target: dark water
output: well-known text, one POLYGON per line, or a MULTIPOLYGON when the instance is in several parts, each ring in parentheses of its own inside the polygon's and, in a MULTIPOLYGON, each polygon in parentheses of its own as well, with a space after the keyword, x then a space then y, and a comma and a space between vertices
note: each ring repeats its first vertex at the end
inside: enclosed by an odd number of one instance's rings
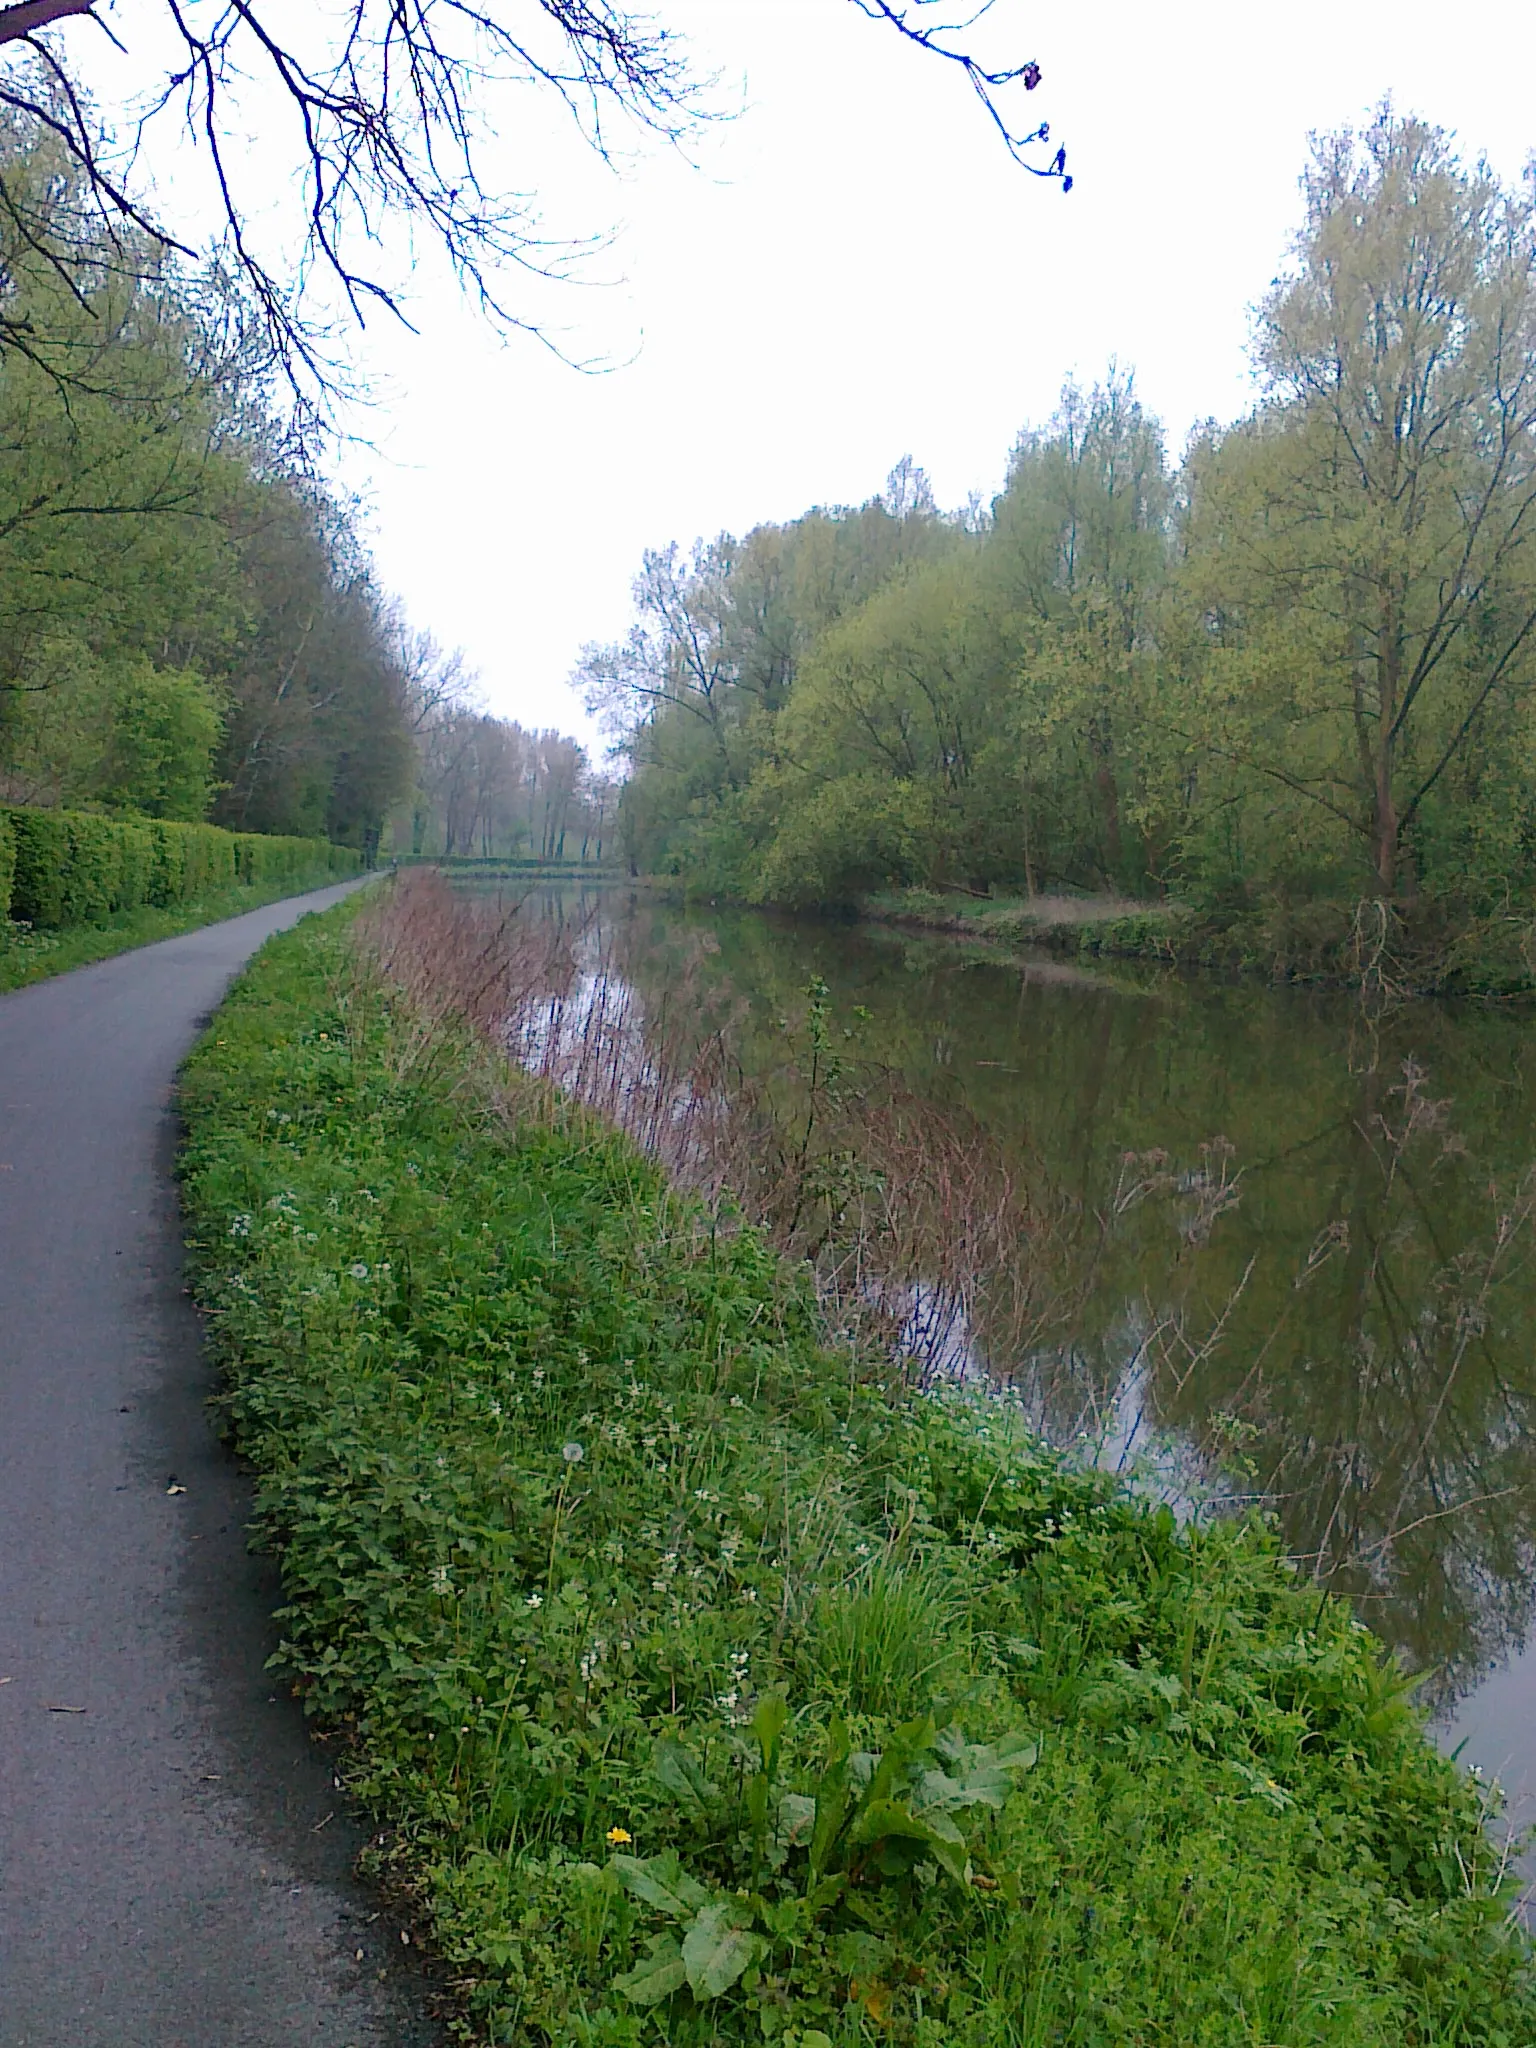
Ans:
MULTIPOLYGON (((898 1069, 909 1087, 979 1126, 1015 1165, 1039 1218, 1039 1257, 1073 1307, 1070 1334, 986 1364, 1030 1390, 1045 1427, 1065 1437, 1089 1429, 1112 1455, 1143 1457, 1177 1486, 1198 1471, 1217 1493, 1263 1495, 1292 1548, 1419 1672, 1442 1739, 1506 1785, 1514 1810, 1536 1814, 1536 1647, 1526 1653, 1536 1594, 1536 1276, 1526 1177, 1536 1156, 1536 1016, 1420 1003, 1372 1018, 1350 997, 1134 971, 1089 974, 878 929, 673 909, 615 890, 598 910, 628 979, 653 1004, 682 970, 731 989, 744 1008, 737 1039, 744 1064, 775 1059, 811 976, 823 977, 859 1058, 898 1069)), ((989 1353, 985 1314, 973 1334, 989 1353)))

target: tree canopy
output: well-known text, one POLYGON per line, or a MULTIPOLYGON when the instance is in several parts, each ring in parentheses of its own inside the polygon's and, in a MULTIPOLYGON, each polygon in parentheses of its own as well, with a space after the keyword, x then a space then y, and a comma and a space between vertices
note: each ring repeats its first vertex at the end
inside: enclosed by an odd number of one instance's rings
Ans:
POLYGON ((1196 905, 1441 900, 1484 909, 1536 884, 1536 221, 1531 196, 1458 156, 1442 130, 1384 107, 1364 130, 1319 139, 1303 184, 1303 218, 1287 265, 1261 308, 1255 348, 1264 394, 1249 418, 1200 430, 1177 460, 1126 369, 1115 366, 1089 391, 1069 384, 1053 419, 1020 435, 1003 489, 986 512, 943 513, 909 459, 870 502, 646 557, 630 641, 584 652, 576 681, 609 717, 629 767, 621 828, 634 863, 761 899, 832 903, 884 882, 963 888, 1072 886, 1179 895, 1196 905))
POLYGON ((0 793, 14 801, 100 807, 172 819, 212 818, 243 829, 332 837, 371 848, 389 809, 410 789, 409 680, 402 627, 376 582, 350 517, 294 458, 249 384, 241 327, 212 279, 186 277, 150 242, 96 236, 79 172, 48 129, 14 116, 0 131, 0 311, 19 345, 0 349, 0 793))

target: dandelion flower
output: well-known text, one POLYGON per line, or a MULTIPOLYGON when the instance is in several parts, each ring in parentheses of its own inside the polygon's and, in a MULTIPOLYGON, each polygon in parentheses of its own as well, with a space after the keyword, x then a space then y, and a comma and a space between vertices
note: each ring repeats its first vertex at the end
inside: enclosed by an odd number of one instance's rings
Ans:
POLYGON ((621 1826, 613 1826, 607 1833, 606 1839, 610 1846, 617 1847, 632 1845, 633 1838, 630 1832, 621 1826))

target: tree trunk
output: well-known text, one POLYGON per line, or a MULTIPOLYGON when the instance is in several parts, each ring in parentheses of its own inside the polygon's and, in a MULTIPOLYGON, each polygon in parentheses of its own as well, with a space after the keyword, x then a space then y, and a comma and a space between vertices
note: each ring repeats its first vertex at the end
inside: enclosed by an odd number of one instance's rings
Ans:
POLYGON ((1379 686, 1379 714, 1374 751, 1373 827, 1375 868, 1378 887, 1383 897, 1390 897, 1396 888, 1399 823, 1393 786, 1394 726, 1397 715, 1401 670, 1398 610, 1390 590, 1382 596, 1378 656, 1379 686))

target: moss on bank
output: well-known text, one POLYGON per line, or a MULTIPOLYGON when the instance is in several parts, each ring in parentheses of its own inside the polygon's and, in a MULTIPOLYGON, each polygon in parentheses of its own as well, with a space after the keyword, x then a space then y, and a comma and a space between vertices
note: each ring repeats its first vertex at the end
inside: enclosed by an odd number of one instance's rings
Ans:
POLYGON ((478 2034, 505 2044, 908 2043, 926 2047, 1520 2044, 1536 2037, 1536 1990, 1524 1942, 1509 1929, 1475 1788, 1425 1744, 1395 1671, 1345 1609, 1296 1582, 1257 1525, 1176 1526, 1174 1517, 1046 1454, 1005 1403, 917 1396, 822 1341, 807 1289, 747 1231, 718 1232, 620 1137, 514 1079, 467 1039, 430 1042, 352 963, 345 912, 274 940, 234 992, 187 1068, 184 1176, 198 1287, 227 1376, 228 1427, 258 1474, 259 1527, 284 1569, 281 1664, 320 1721, 349 1731, 353 1787, 384 1823, 478 2034))

